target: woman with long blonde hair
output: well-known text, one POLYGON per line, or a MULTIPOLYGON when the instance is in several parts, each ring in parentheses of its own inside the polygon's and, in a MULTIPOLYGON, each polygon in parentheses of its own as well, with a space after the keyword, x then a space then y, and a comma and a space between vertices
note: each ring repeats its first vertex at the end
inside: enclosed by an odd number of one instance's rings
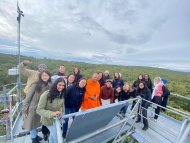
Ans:
MULTIPOLYGON (((133 97, 133 91, 131 85, 128 83, 126 83, 123 87, 121 97, 121 101, 123 101, 127 100, 131 97, 133 97)), ((121 112, 123 117, 125 117, 126 112, 128 107, 128 102, 126 102, 126 105, 119 111, 121 112)))

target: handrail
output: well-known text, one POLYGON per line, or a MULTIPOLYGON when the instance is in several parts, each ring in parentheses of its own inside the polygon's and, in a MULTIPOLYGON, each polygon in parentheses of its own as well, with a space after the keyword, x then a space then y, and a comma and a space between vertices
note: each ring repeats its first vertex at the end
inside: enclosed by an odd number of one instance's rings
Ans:
POLYGON ((17 85, 11 89, 7 94, 8 96, 19 86, 17 85))
MULTIPOLYGON (((77 112, 69 114, 64 115, 66 114, 60 114, 62 115, 58 116, 59 120, 60 118, 64 119, 75 116, 75 115, 79 113, 77 112)), ((139 98, 132 98, 134 99, 124 100, 128 102, 131 101, 137 100, 139 98)), ((94 109, 89 109, 92 110, 96 110, 97 108, 92 108, 94 109)), ((98 108, 99 108, 103 107, 101 106, 99 107, 98 108)), ((110 105, 105 105, 108 106, 110 105)), ((86 111, 88 110, 83 110, 86 111)), ((114 103, 113 102, 113 104, 114 104, 114 103)))
POLYGON ((185 143, 185 142, 187 139, 188 135, 190 131, 190 123, 186 128, 178 142, 179 143, 185 143))
MULTIPOLYGON (((125 121, 121 128, 117 134, 113 141, 113 143, 115 143, 122 130, 128 121, 129 119, 128 117, 126 121, 125 119, 125 121)), ((134 112, 137 106, 138 108, 140 101, 141 103, 141 99, 139 97, 138 100, 131 112, 129 116, 131 117, 131 116, 133 112, 133 110, 134 112)))
POLYGON ((144 100, 150 103, 155 104, 155 105, 160 107, 166 110, 168 110, 174 113, 184 117, 188 117, 184 115, 175 111, 173 111, 170 109, 157 104, 148 100, 144 99, 141 100, 144 100))
POLYGON ((182 98, 189 100, 190 100, 190 98, 188 97, 177 94, 173 93, 170 93, 170 95, 176 96, 182 98))
POLYGON ((185 127, 187 123, 187 121, 189 120, 185 119, 181 127, 180 132, 179 134, 176 142, 178 142, 182 135, 185 127))
POLYGON ((55 117, 54 120, 55 118, 55 122, 56 132, 57 138, 56 142, 59 143, 63 143, 63 139, 61 135, 62 132, 60 126, 60 122, 59 118, 55 117))
POLYGON ((184 114, 188 116, 190 115, 190 113, 185 112, 177 109, 170 106, 168 106, 166 107, 174 110, 175 110, 184 114))

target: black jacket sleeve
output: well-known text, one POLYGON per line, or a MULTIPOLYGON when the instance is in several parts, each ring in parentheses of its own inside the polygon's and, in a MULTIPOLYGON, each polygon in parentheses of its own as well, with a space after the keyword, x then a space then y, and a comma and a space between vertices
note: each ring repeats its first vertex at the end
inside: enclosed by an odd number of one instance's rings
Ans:
MULTIPOLYGON (((147 95, 147 100, 150 101, 151 101, 151 95, 150 90, 148 90, 147 95)), ((149 106, 150 104, 151 103, 146 101, 145 108, 147 109, 149 106)))
POLYGON ((162 86, 162 88, 163 92, 162 97, 167 98, 170 94, 170 93, 166 86, 162 86))
MULTIPOLYGON (((168 98, 170 94, 170 93, 166 86, 164 86, 162 87, 163 93, 162 95, 163 99, 162 104, 160 104, 164 107, 166 107, 168 98)), ((166 109, 162 108, 163 111, 166 111, 164 110, 166 109)))

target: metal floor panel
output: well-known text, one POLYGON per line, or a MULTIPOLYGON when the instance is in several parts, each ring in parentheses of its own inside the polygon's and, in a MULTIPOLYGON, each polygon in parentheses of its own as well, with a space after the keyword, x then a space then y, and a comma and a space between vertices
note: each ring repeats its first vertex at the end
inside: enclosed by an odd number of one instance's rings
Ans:
MULTIPOLYGON (((13 136, 23 135, 29 133, 29 131, 24 129, 22 129, 23 121, 23 117, 20 115, 18 118, 17 122, 13 130, 13 136)), ((42 128, 40 127, 38 128, 36 129, 39 130, 42 128)))
MULTIPOLYGON (((178 122, 171 120, 169 119, 171 118, 166 119, 167 117, 167 115, 164 116, 164 118, 158 118, 157 122, 154 122, 154 121, 150 119, 150 111, 148 111, 149 127, 150 128, 146 131, 142 131, 143 124, 141 123, 135 124, 136 131, 137 132, 133 134, 134 138, 138 140, 140 142, 151 142, 160 143, 164 141, 164 143, 167 142, 165 143, 175 142, 179 133, 181 126, 180 121, 178 122), (144 139, 147 138, 147 140, 144 139), (168 120, 167 122, 165 121, 168 120), (166 123, 169 122, 171 123, 166 123)), ((126 114, 126 116, 129 116, 130 111, 129 109, 131 108, 128 108, 128 110, 126 114)), ((130 120, 129 123, 132 123, 132 120, 130 120)), ((120 117, 122 118, 121 114, 120 117)))
MULTIPOLYGON (((13 143, 31 143, 32 142, 31 137, 30 135, 26 135, 26 136, 19 137, 14 139, 13 143)), ((48 143, 48 141, 46 141, 42 140, 42 141, 39 142, 41 143, 48 143)), ((42 137, 43 136, 41 132, 39 132, 38 135, 42 137)), ((6 142, 9 143, 11 143, 11 141, 6 142)))

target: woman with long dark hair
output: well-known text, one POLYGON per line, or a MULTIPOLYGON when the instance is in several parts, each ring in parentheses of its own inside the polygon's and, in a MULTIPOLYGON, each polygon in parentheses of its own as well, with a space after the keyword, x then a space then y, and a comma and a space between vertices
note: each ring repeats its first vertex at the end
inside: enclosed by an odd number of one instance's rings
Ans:
POLYGON ((41 123, 47 127, 49 129, 50 133, 50 143, 57 143, 56 139, 56 135, 55 126, 53 123, 54 121, 54 117, 57 116, 62 115, 60 114, 64 113, 65 108, 64 105, 64 98, 66 91, 65 85, 65 80, 62 78, 57 78, 50 90, 46 91, 41 95, 36 112, 41 116, 41 123))
POLYGON ((149 75, 147 74, 145 74, 144 77, 144 81, 152 94, 152 89, 153 91, 152 86, 152 82, 149 75))
POLYGON ((75 79, 73 83, 75 83, 73 84, 77 83, 80 78, 82 78, 82 75, 80 73, 80 69, 78 67, 74 67, 73 72, 74 76, 75 74, 75 79))
POLYGON ((42 138, 38 136, 37 137, 36 129, 41 126, 40 120, 40 116, 36 113, 36 109, 41 95, 44 91, 48 90, 51 84, 51 74, 47 71, 42 71, 39 75, 39 79, 36 83, 32 84, 32 85, 26 95, 26 97, 24 101, 23 100, 22 114, 24 118, 24 120, 23 127, 31 132, 30 133, 32 139, 32 143, 39 143, 40 140, 42 140, 42 138))
POLYGON ((116 86, 114 90, 114 103, 121 101, 122 90, 120 86, 116 86))
POLYGON ((139 96, 142 98, 141 108, 139 104, 138 112, 139 112, 137 121, 136 122, 136 123, 141 122, 141 115, 140 115, 142 111, 143 120, 144 128, 143 126, 142 130, 147 130, 148 128, 147 112, 147 110, 150 104, 150 102, 144 101, 146 100, 151 101, 151 95, 150 91, 146 85, 144 81, 140 81, 137 88, 135 96, 135 99, 138 95, 139 96), (144 98, 145 100, 143 100, 144 98))
POLYGON ((98 74, 98 80, 100 84, 100 88, 101 87, 105 85, 104 77, 103 79, 103 73, 101 72, 96 73, 98 74))
POLYGON ((114 89, 117 85, 118 86, 123 87, 124 86, 124 82, 121 78, 119 72, 115 72, 114 75, 113 83, 112 84, 114 89))
MULTIPOLYGON (((65 114, 69 114, 71 113, 78 112, 82 103, 84 97, 85 89, 85 88, 87 81, 85 78, 80 78, 82 79, 79 79, 77 83, 68 87, 66 90, 65 103, 65 114)), ((68 127, 68 122, 69 118, 67 118, 66 117, 65 122, 63 125, 63 132, 62 136, 65 137, 66 135, 66 134, 68 127)))
POLYGON ((75 77, 74 73, 70 73, 65 80, 66 86, 66 88, 69 86, 74 84, 75 77))

